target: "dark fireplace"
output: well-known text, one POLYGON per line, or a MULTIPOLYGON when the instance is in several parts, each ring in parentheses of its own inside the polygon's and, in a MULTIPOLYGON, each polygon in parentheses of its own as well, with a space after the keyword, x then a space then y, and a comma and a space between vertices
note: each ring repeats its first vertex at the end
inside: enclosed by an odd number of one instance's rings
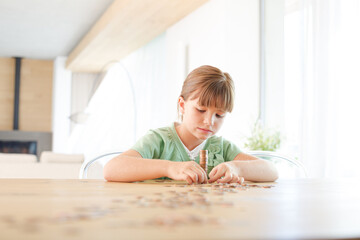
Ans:
POLYGON ((51 151, 52 147, 52 132, 39 132, 23 131, 19 130, 19 114, 20 92, 21 58, 17 57, 15 59, 15 71, 14 106, 13 131, 0 131, 0 153, 17 153, 32 154, 37 156, 37 160, 39 161, 41 153, 44 151, 51 151))
POLYGON ((0 131, 0 153, 23 153, 32 154, 36 155, 39 161, 41 153, 44 151, 51 151, 52 147, 52 134, 49 132, 39 132, 17 131, 0 131))
POLYGON ((0 139, 0 152, 3 153, 19 153, 32 154, 37 155, 37 142, 35 141, 1 141, 0 139))

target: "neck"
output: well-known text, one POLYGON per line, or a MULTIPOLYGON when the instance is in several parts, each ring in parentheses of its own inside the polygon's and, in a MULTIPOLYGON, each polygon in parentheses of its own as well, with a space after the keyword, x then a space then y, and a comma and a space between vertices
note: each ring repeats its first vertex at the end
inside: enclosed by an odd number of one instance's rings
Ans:
POLYGON ((175 125, 175 129, 178 135, 182 142, 186 147, 187 149, 191 151, 192 150, 202 143, 205 140, 198 139, 189 132, 183 124, 177 124, 179 125, 175 125))

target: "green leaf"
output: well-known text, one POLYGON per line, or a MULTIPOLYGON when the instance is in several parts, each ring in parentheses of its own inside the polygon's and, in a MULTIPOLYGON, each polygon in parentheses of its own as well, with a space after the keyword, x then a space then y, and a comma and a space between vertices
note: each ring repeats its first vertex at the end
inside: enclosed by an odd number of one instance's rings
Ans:
POLYGON ((247 138, 244 144, 244 147, 250 150, 272 151, 275 151, 280 147, 281 143, 281 136, 280 132, 273 129, 267 128, 263 126, 260 122, 261 121, 256 121, 252 130, 251 131, 251 136, 247 138))

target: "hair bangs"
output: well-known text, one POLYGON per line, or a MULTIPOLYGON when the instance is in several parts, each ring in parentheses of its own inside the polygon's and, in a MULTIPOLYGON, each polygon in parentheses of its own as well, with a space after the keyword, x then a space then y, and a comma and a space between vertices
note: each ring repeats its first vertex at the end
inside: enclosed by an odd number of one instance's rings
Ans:
POLYGON ((233 90, 231 85, 227 84, 226 80, 221 82, 213 82, 208 85, 209 86, 203 87, 202 87, 194 94, 193 95, 192 99, 200 98, 198 104, 202 106, 209 107, 214 107, 226 112, 231 112, 233 108, 233 94, 234 96, 233 90))

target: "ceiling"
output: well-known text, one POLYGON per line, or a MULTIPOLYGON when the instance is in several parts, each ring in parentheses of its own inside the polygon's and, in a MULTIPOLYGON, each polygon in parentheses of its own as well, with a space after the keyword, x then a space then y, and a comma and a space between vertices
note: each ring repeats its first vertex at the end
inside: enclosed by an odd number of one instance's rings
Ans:
POLYGON ((69 55, 66 64, 66 68, 74 72, 101 72, 112 62, 121 60, 132 52, 145 45, 153 39, 165 31, 171 26, 195 10, 209 0, 116 0, 105 12, 69 55))
POLYGON ((67 56, 66 68, 74 72, 100 72, 109 62, 121 59, 150 41, 178 21, 209 0, 101 0, 0 0, 0 57, 19 57, 35 59, 54 59, 59 56, 67 56))
POLYGON ((68 56, 78 43, 111 4, 114 0, 0 0, 0 57, 21 57, 37 59, 53 59, 58 56, 68 56))

